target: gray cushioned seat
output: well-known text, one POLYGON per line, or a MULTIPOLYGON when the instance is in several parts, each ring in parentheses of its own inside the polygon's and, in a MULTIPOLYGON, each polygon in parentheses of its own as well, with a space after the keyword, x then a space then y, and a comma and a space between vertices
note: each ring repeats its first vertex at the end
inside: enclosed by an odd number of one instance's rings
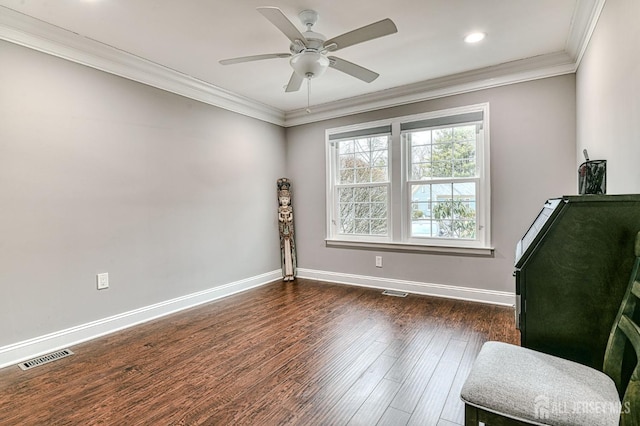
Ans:
POLYGON ((618 426, 620 416, 620 401, 614 382, 604 373, 577 363, 521 347, 499 342, 488 342, 483 345, 470 374, 461 391, 461 398, 465 403, 509 418, 542 425, 585 425, 594 426, 605 425, 618 426))

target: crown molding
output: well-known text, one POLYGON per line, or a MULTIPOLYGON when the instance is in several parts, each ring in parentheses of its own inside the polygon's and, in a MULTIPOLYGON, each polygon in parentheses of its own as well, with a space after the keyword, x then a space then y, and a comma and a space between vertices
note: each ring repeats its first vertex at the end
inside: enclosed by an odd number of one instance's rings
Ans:
POLYGON ((571 26, 565 49, 566 52, 573 58, 577 68, 587 47, 591 37, 594 31, 600 15, 607 0, 578 0, 578 5, 572 18, 571 26))
POLYGON ((452 75, 394 88, 365 95, 337 101, 312 107, 312 113, 307 113, 305 109, 301 109, 285 113, 285 127, 289 127, 397 106, 496 87, 566 74, 572 73, 576 71, 575 63, 566 52, 557 52, 551 54, 543 55, 452 75))
POLYGON ((565 74, 575 73, 594 31, 606 0, 578 0, 564 51, 528 58, 499 65, 443 77, 386 90, 366 95, 315 106, 310 114, 304 109, 285 112, 285 127, 289 127, 360 113, 443 97, 565 74))
POLYGON ((179 72, 83 36, 25 15, 0 5, 0 39, 20 45, 93 68, 208 104, 281 126, 284 125, 284 113, 280 110, 239 95, 188 75, 179 72))
POLYGON ((570 31, 564 51, 538 56, 389 89, 373 93, 314 106, 311 113, 301 109, 286 112, 211 84, 201 80, 75 33, 22 14, 0 5, 0 39, 17 44, 122 77, 234 112, 284 127, 290 127, 350 115, 475 91, 571 73, 576 71, 596 25, 606 0, 578 0, 570 31))

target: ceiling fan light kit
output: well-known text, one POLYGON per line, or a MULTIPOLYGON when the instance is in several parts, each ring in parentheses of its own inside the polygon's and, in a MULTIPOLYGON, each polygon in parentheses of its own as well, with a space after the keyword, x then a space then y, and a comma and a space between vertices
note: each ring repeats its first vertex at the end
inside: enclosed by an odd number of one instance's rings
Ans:
POLYGON ((374 81, 379 75, 372 71, 343 59, 332 56, 327 56, 328 52, 333 52, 337 50, 398 32, 395 24, 388 18, 340 35, 329 40, 323 35, 312 30, 313 26, 317 23, 319 15, 315 10, 303 10, 298 16, 302 24, 307 28, 303 34, 284 14, 278 7, 258 7, 258 11, 275 26, 290 40, 289 53, 264 54, 221 60, 220 64, 227 65, 267 59, 282 58, 289 58, 293 72, 284 92, 294 92, 299 90, 304 79, 310 80, 319 77, 330 67, 368 83, 374 81))
POLYGON ((330 60, 324 55, 320 53, 307 51, 296 54, 290 58, 290 63, 295 72, 300 76, 304 78, 316 78, 322 75, 330 65, 330 60))

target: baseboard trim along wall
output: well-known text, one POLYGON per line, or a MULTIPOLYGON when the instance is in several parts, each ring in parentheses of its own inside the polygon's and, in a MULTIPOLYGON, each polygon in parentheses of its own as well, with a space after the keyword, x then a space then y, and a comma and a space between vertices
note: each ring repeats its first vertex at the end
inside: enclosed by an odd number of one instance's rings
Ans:
POLYGON ((270 283, 282 278, 282 271, 278 270, 223 285, 137 309, 70 328, 9 345, 0 348, 0 368, 16 364, 22 361, 90 340, 186 309, 209 302, 270 283))
POLYGON ((409 293, 441 297, 499 305, 510 306, 515 306, 515 293, 474 288, 393 279, 349 274, 314 270, 310 269, 298 268, 297 275, 301 278, 311 279, 335 283, 381 289, 382 290, 395 290, 409 293))
MULTIPOLYGON (((6 346, 0 348, 0 368, 16 364, 25 360, 78 344, 180 311, 270 283, 282 278, 281 269, 162 302, 84 324, 6 346)), ((297 277, 334 283, 389 290, 500 305, 511 306, 515 305, 515 293, 455 286, 358 275, 298 268, 297 277)))

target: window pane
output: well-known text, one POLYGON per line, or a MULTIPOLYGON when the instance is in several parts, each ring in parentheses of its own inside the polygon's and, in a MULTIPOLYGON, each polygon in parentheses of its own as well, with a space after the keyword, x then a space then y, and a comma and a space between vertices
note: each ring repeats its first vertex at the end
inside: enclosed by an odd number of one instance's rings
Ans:
POLYGON ((350 155, 340 155, 340 168, 341 170, 353 168, 355 163, 354 158, 352 154, 348 154, 350 155))
POLYGON ((352 154, 354 150, 354 146, 353 141, 343 141, 338 143, 339 153, 340 155, 347 154, 352 154))
POLYGON ((432 200, 436 201, 444 201, 452 199, 452 183, 445 183, 443 184, 435 184, 431 185, 432 200))
POLYGON ((367 220, 370 216, 370 204, 368 203, 359 203, 355 205, 355 215, 357 219, 367 218, 367 220))
POLYGON ((453 237, 456 238, 472 239, 475 238, 475 227, 476 229, 475 221, 471 220, 463 221, 457 221, 455 219, 452 223, 452 229, 453 237))
POLYGON ((355 171, 356 183, 368 183, 371 181, 370 174, 371 171, 370 168, 356 168, 355 171))
POLYGON ((340 171, 339 182, 341 184, 346 184, 353 183, 354 181, 355 174, 353 169, 346 169, 340 171))
POLYGON ((365 219, 366 220, 360 219, 356 219, 355 222, 355 226, 354 233, 357 234, 369 234, 370 229, 369 224, 370 226, 370 221, 365 219))
POLYGON ((433 162, 431 165, 432 168, 431 173, 434 178, 447 178, 452 176, 452 163, 449 159, 449 161, 445 161, 433 162))
POLYGON ((370 194, 372 203, 373 202, 382 202, 386 203, 387 201, 387 188, 383 186, 379 186, 381 187, 374 187, 370 189, 370 194))
POLYGON ((359 188, 354 188, 354 201, 359 202, 366 202, 370 201, 370 193, 371 189, 368 187, 357 187, 359 188))
POLYGON ((431 145, 412 145, 412 150, 411 154, 413 163, 421 163, 431 161, 431 145))
POLYGON ((346 220, 343 222, 341 222, 340 231, 340 233, 345 234, 353 234, 354 232, 354 221, 352 220, 346 220))
POLYGON ((471 160, 475 162, 476 153, 475 152, 475 141, 462 141, 453 143, 454 151, 454 159, 460 160, 465 159, 471 160))
POLYGON ((473 177, 476 173, 475 166, 476 168, 476 162, 475 141, 463 141, 454 143, 453 147, 454 151, 454 163, 453 168, 455 177, 473 177))
POLYGON ((420 130, 422 131, 417 131, 406 134, 410 137, 410 141, 412 146, 423 145, 431 145, 432 131, 430 130, 420 130))
POLYGON ((431 185, 411 185, 411 199, 412 203, 431 203, 431 185))
POLYGON ((371 169, 371 182, 384 182, 388 181, 388 168, 386 167, 374 167, 372 168, 371 169))
POLYGON ((340 217, 345 218, 353 217, 354 204, 352 203, 342 203, 339 205, 340 209, 340 217))
POLYGON ((468 160, 455 160, 453 166, 453 177, 474 177, 476 173, 475 166, 475 162, 468 160))
POLYGON ((346 202, 353 202, 354 196, 354 188, 339 188, 338 191, 338 198, 341 203, 346 202))
POLYGON ((354 203, 341 203, 339 207, 340 209, 340 233, 352 233, 354 224, 354 203))
POLYGON ((374 218, 386 218, 387 214, 387 205, 382 203, 372 203, 371 206, 371 217, 374 218))
POLYGON ((451 142, 453 139, 453 132, 452 128, 445 128, 443 129, 437 129, 433 131, 433 142, 434 144, 438 143, 442 143, 451 142))
POLYGON ((453 143, 440 143, 432 145, 432 161, 451 161, 453 157, 453 143))
POLYGON ((428 180, 434 178, 449 178, 456 177, 467 178, 476 176, 476 124, 436 129, 429 131, 422 131, 408 132, 403 134, 404 139, 408 145, 410 151, 409 180, 428 180))
POLYGON ((424 180, 432 178, 432 169, 431 163, 422 163, 420 164, 414 164, 412 167, 412 173, 411 180, 424 180))
POLYGON ((437 237, 448 238, 453 238, 454 236, 452 232, 452 221, 448 219, 442 219, 437 222, 438 228, 438 232, 437 237))
POLYGON ((455 219, 475 219, 476 215, 476 194, 475 183, 455 183, 453 187, 454 200, 458 203, 455 210, 455 219))
POLYGON ((415 236, 428 237, 432 237, 432 210, 431 185, 411 185, 411 234, 415 236))
POLYGON ((371 139, 371 149, 376 150, 384 150, 386 151, 388 147, 388 136, 380 136, 372 138, 371 139))
POLYGON ((370 166, 371 162, 371 153, 368 151, 356 151, 354 159, 354 166, 357 167, 366 167, 370 166))
POLYGON ((458 126, 452 129, 454 133, 453 138, 458 141, 466 140, 468 141, 475 140, 476 128, 476 124, 470 125, 458 126))
POLYGON ((412 220, 430 219, 431 211, 431 203, 421 203, 413 202, 412 205, 411 214, 412 220))
POLYGON ((388 170, 389 166, 388 150, 389 136, 377 136, 337 142, 338 146, 338 165, 337 163, 339 184, 363 183, 378 182, 388 182, 389 178, 388 170))
POLYGON ((474 182, 465 182, 463 183, 423 184, 411 186, 411 235, 422 237, 456 238, 471 239, 476 237, 476 187, 474 182))
POLYGON ((412 220, 411 227, 411 232, 412 236, 424 237, 428 237, 437 236, 437 232, 434 236, 432 229, 433 222, 430 220, 412 220))
POLYGON ((375 219, 371 221, 371 234, 376 235, 386 235, 387 233, 387 221, 385 220, 375 219))
POLYGON ((371 165, 375 167, 388 167, 388 151, 386 150, 380 150, 378 151, 373 151, 372 154, 372 160, 371 165))
POLYGON ((388 186, 370 186, 372 187, 339 188, 338 192, 340 201, 339 218, 340 223, 339 232, 343 234, 368 235, 386 235, 388 228, 388 186))

